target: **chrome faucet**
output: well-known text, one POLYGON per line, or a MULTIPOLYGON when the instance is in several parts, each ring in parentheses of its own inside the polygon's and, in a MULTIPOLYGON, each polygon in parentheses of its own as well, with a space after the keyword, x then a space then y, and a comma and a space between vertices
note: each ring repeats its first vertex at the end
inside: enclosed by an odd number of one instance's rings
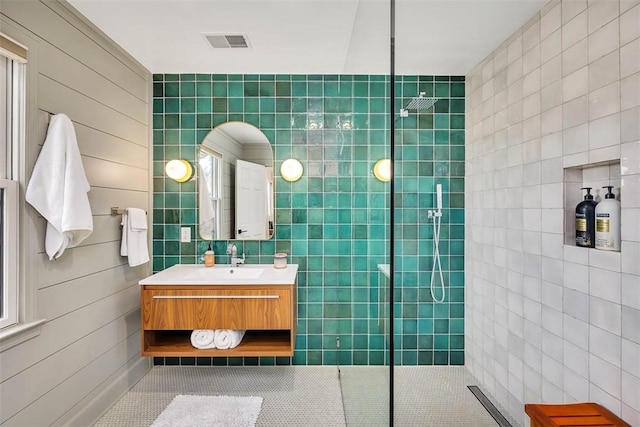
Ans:
POLYGON ((232 243, 229 243, 227 247, 227 254, 232 256, 231 257, 231 266, 235 268, 239 266, 240 265, 245 263, 245 257, 242 253, 242 257, 238 257, 237 254, 237 248, 236 244, 232 243))

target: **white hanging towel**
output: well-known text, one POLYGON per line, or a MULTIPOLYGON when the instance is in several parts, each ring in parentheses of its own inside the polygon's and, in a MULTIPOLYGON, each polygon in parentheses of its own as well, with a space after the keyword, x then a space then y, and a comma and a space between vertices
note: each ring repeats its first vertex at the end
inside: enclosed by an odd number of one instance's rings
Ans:
POLYGON ((77 246, 92 233, 93 227, 92 214, 87 193, 90 188, 83 166, 73 125, 69 117, 63 114, 57 114, 51 117, 45 141, 34 168, 26 193, 26 200, 48 221, 46 231, 45 248, 50 260, 59 258, 66 249, 77 246))
POLYGON ((122 223, 123 228, 122 232, 121 251, 121 256, 128 256, 128 262, 131 267, 137 266, 146 263, 150 261, 147 244, 147 216, 144 210, 137 208, 126 208, 122 216, 122 223))

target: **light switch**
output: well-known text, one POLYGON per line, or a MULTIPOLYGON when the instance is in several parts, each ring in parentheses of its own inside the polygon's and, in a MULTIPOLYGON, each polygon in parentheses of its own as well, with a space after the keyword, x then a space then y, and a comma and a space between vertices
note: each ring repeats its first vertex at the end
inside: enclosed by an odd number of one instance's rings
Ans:
POLYGON ((181 227, 181 237, 180 241, 184 243, 188 243, 191 242, 191 228, 189 227, 181 227))

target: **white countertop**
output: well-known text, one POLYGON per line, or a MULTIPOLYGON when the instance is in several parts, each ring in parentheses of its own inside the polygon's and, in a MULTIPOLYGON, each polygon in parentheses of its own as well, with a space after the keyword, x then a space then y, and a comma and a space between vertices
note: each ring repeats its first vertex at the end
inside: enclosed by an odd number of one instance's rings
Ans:
POLYGON ((288 264, 286 268, 277 269, 271 264, 247 264, 232 268, 230 265, 221 265, 217 264, 213 267, 206 267, 201 264, 177 264, 139 281, 139 285, 227 285, 231 284, 254 285, 291 285, 295 283, 298 269, 298 264, 288 264))

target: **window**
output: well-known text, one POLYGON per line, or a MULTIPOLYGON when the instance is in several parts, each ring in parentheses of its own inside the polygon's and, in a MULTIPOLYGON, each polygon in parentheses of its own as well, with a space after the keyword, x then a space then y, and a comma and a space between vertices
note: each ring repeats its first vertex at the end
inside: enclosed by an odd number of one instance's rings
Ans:
POLYGON ((201 200, 199 213, 200 217, 199 227, 201 236, 209 240, 220 239, 221 221, 222 217, 223 177, 222 165, 223 163, 222 154, 206 147, 201 147, 199 161, 199 172, 202 176, 200 182, 207 187, 200 190, 201 200))
POLYGON ((26 49, 0 33, 0 329, 15 325, 19 320, 19 228, 18 220, 19 216, 18 191, 19 187, 18 176, 18 155, 20 146, 24 143, 25 98, 25 75, 26 49))

